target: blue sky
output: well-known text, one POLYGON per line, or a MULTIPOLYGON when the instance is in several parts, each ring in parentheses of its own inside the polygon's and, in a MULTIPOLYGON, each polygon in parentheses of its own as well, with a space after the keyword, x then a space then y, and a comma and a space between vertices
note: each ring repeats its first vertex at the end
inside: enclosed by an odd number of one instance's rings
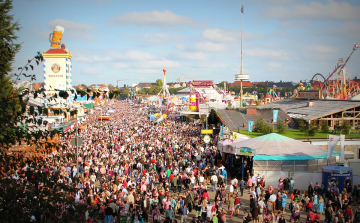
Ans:
MULTIPOLYGON (((145 82, 152 82, 162 77, 162 69, 167 68, 167 81, 175 82, 178 77, 193 77, 185 80, 200 79, 213 80, 217 83, 224 81, 234 82, 234 74, 240 74, 241 5, 244 5, 243 24, 243 74, 250 74, 250 81, 298 81, 304 79, 310 80, 315 73, 321 73, 326 77, 334 68, 338 59, 342 57, 346 59, 351 52, 354 43, 360 43, 360 0, 346 1, 324 0, 319 1, 293 0, 198 0, 192 1, 124 0, 14 0, 12 13, 23 29, 17 33, 23 47, 16 57, 14 67, 23 65, 39 51, 51 49, 48 37, 57 24, 66 28, 62 39, 73 56, 73 85, 82 84, 116 84, 116 80, 127 79, 118 85, 145 82)), ((347 70, 352 76, 360 78, 360 49, 357 49, 348 63, 347 70)), ((34 71, 40 83, 43 69, 39 66, 34 71)))

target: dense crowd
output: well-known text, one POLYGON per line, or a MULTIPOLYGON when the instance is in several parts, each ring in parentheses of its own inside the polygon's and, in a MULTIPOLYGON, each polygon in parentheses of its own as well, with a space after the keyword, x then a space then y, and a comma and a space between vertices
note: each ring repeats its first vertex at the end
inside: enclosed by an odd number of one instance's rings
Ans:
POLYGON ((328 193, 324 193, 324 185, 309 185, 308 191, 300 191, 294 187, 295 180, 281 177, 276 188, 266 184, 265 177, 248 172, 244 179, 231 178, 223 164, 221 152, 216 147, 217 139, 215 135, 208 145, 204 144, 200 136, 201 126, 177 120, 175 114, 168 113, 165 122, 150 122, 148 118, 150 109, 142 105, 121 101, 107 103, 103 110, 110 108, 117 111, 110 115, 110 120, 99 123, 98 118, 105 111, 95 110, 82 125, 84 126, 78 133, 83 140, 76 155, 76 148, 70 144, 71 138, 75 137, 76 132, 62 135, 61 142, 62 148, 49 155, 27 160, 23 165, 17 164, 6 170, 1 168, 1 175, 14 181, 14 185, 21 184, 32 186, 37 191, 31 191, 32 196, 16 200, 19 204, 44 202, 48 201, 48 209, 29 213, 32 222, 74 222, 74 219, 79 219, 83 222, 111 222, 132 223, 159 222, 226 223, 227 219, 240 215, 240 208, 243 213, 240 217, 244 222, 295 222, 300 220, 300 214, 306 214, 307 223, 320 222, 320 215, 325 214, 326 222, 360 222, 360 206, 359 212, 351 210, 351 202, 355 203, 353 198, 359 197, 357 188, 341 192, 333 188, 328 193), (240 199, 246 193, 250 193, 249 209, 243 208, 240 199), (288 209, 291 213, 291 218, 286 220, 284 215, 288 209), (213 191, 214 196, 210 198, 209 191, 213 191), (189 213, 195 216, 190 219, 189 213), (46 177, 48 183, 43 183, 46 177), (76 168, 76 161, 80 164, 76 168))
POLYGON ((54 204, 49 201, 49 208, 43 212, 30 213, 33 221, 42 222, 52 221, 57 219, 64 222, 69 221, 76 215, 86 221, 119 222, 159 222, 175 220, 175 215, 181 215, 181 221, 185 222, 188 211, 192 211, 196 207, 195 203, 200 196, 205 197, 207 193, 207 185, 211 176, 216 173, 218 185, 223 187, 227 176, 225 168, 217 165, 221 160, 221 155, 216 146, 216 137, 206 147, 200 136, 200 127, 194 124, 177 121, 174 114, 169 114, 164 122, 150 122, 148 118, 149 111, 142 106, 123 101, 117 101, 105 105, 104 110, 110 108, 118 111, 110 115, 110 121, 99 122, 97 117, 106 112, 98 110, 88 117, 84 124, 85 128, 78 132, 84 143, 78 147, 78 155, 75 147, 70 144, 70 139, 75 137, 76 132, 62 135, 61 140, 62 148, 47 156, 29 159, 22 165, 15 165, 13 169, 1 171, 3 176, 8 173, 8 178, 14 180, 19 184, 31 185, 37 195, 30 199, 22 199, 17 202, 39 202, 39 200, 55 200, 54 204), (50 185, 43 185, 42 177, 48 178, 50 185), (75 167, 78 160, 79 168, 75 167), (169 195, 170 191, 175 194, 169 195))

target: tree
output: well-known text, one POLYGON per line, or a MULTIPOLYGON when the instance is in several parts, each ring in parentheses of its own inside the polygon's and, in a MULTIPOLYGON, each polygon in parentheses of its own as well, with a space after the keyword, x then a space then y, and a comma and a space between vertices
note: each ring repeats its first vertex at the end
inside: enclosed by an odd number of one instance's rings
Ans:
POLYGON ((85 84, 81 84, 81 86, 85 88, 86 89, 87 89, 87 85, 85 84))
POLYGON ((163 81, 160 79, 158 79, 156 80, 157 86, 161 88, 163 85, 163 81))
POLYGON ((121 97, 123 98, 127 98, 129 95, 129 89, 125 86, 122 91, 121 93, 121 97))
POLYGON ((111 84, 108 84, 108 87, 109 91, 114 91, 115 87, 111 84))
POLYGON ((340 127, 340 132, 341 134, 345 134, 345 135, 350 133, 351 128, 350 123, 350 121, 348 120, 342 120, 342 123, 340 127))
POLYGON ((217 85, 218 87, 223 89, 225 90, 227 89, 224 89, 225 85, 226 83, 226 88, 230 90, 229 87, 229 86, 228 82, 224 81, 223 81, 218 84, 217 85))
POLYGON ((265 122, 262 116, 260 116, 258 120, 255 123, 255 127, 254 131, 264 134, 268 134, 272 132, 273 132, 273 128, 271 127, 269 123, 265 122))
POLYGON ((298 126, 299 124, 299 130, 302 132, 304 132, 306 128, 306 124, 304 119, 302 117, 299 121, 298 126))
POLYGON ((19 114, 19 101, 17 96, 18 92, 15 91, 12 86, 11 76, 9 74, 12 70, 11 66, 14 60, 16 54, 20 49, 22 45, 15 43, 18 38, 15 34, 15 32, 20 30, 18 22, 13 22, 13 16, 8 13, 13 9, 12 4, 10 0, 0 1, 0 50, 0 61, 1 59, 0 66, 0 122, 2 123, 1 127, 0 136, 0 145, 3 149, 5 144, 9 142, 9 139, 14 139, 16 118, 19 114))
POLYGON ((307 136, 313 136, 317 133, 316 132, 319 128, 314 121, 312 121, 307 129, 305 130, 304 135, 307 136))
POLYGON ((325 133, 329 132, 329 128, 327 120, 321 120, 321 132, 325 133))
POLYGON ((287 129, 287 123, 283 120, 278 119, 276 124, 276 128, 279 133, 285 133, 287 129))
MULTIPOLYGON (((23 78, 30 78, 31 81, 36 80, 36 75, 26 74, 33 69, 36 62, 37 66, 43 59, 40 53, 31 59, 30 58, 24 66, 18 68, 19 73, 10 75, 13 61, 16 54, 20 48, 20 44, 16 43, 17 37, 14 32, 19 30, 19 24, 13 21, 13 16, 8 15, 12 8, 12 4, 11 0, 2 0, 0 4, 0 95, 0 146, 1 150, 0 159, 0 202, 1 218, 0 222, 31 222, 30 218, 36 214, 41 214, 48 210, 51 213, 55 213, 56 209, 55 204, 60 201, 66 202, 67 206, 72 209, 73 203, 72 199, 55 192, 54 188, 54 184, 59 178, 59 172, 51 174, 43 171, 48 164, 44 157, 45 157, 56 150, 65 149, 65 147, 47 140, 57 134, 56 130, 52 131, 44 130, 39 130, 37 127, 43 122, 42 118, 35 119, 41 115, 46 116, 49 114, 48 108, 41 106, 36 107, 28 104, 29 97, 38 98, 40 95, 48 101, 56 100, 58 96, 64 99, 69 96, 69 93, 61 91, 53 96, 46 96, 43 89, 35 90, 25 86, 25 88, 15 89, 11 80, 19 81, 23 78), (34 154, 28 153, 24 156, 20 156, 16 154, 7 153, 8 151, 15 142, 35 146, 38 152, 41 152, 45 156, 33 156, 34 154), (24 179, 22 182, 8 176, 13 170, 15 175, 24 179), (35 168, 24 168, 26 164, 35 168), (28 127, 21 129, 21 125, 28 127)), ((74 177, 72 185, 62 185, 59 189, 70 193, 74 195, 75 187, 79 181, 78 177, 74 177)), ((79 215, 73 219, 76 222, 81 222, 80 217, 86 209, 88 205, 75 205, 76 211, 79 215)), ((76 114, 77 110, 58 109, 54 110, 54 114, 67 114, 68 111, 72 117, 76 114)), ((61 161, 70 158, 74 159, 73 155, 66 155, 64 156, 54 155, 53 159, 61 161)), ((82 96, 92 94, 91 90, 81 91, 82 96)), ((116 94, 109 92, 110 99, 116 94)))

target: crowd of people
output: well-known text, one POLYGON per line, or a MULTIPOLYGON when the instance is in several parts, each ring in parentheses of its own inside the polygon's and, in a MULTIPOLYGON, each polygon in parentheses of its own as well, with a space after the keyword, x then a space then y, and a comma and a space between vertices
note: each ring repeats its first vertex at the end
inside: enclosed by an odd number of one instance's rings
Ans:
POLYGON ((345 187, 343 191, 339 191, 339 187, 332 181, 326 189, 324 184, 319 185, 318 181, 314 186, 311 181, 306 192, 298 189, 294 189, 295 181, 291 178, 285 178, 281 176, 276 190, 270 185, 266 187, 264 178, 259 176, 249 176, 246 185, 248 186, 250 195, 250 212, 244 209, 243 221, 248 223, 252 221, 262 223, 262 222, 269 223, 298 222, 302 222, 300 216, 304 214, 306 223, 319 223, 323 217, 323 222, 332 223, 341 223, 360 222, 360 205, 354 211, 352 207, 357 205, 359 199, 360 191, 357 186, 351 187, 350 183, 345 187), (290 212, 290 217, 289 222, 285 217, 286 211, 290 212))
MULTIPOLYGON (((210 205, 207 185, 215 182, 212 176, 216 176, 216 188, 225 188, 227 173, 221 162, 221 154, 216 147, 216 136, 206 147, 200 136, 200 126, 192 123, 177 121, 174 114, 169 113, 167 119, 163 122, 150 122, 148 118, 149 110, 142 105, 131 103, 127 101, 114 101, 107 104, 104 109, 110 108, 118 111, 110 115, 110 120, 99 122, 98 118, 104 111, 95 110, 82 125, 85 126, 77 134, 84 141, 78 148, 77 155, 75 146, 71 146, 71 138, 76 137, 76 132, 63 134, 60 141, 61 147, 48 156, 27 159, 24 166, 17 165, 7 172, 9 178, 13 179, 17 182, 35 186, 41 193, 30 200, 20 200, 19 202, 36 202, 40 199, 55 200, 46 211, 31 213, 31 219, 35 222, 49 222, 55 219, 66 222, 71 220, 75 216, 79 217, 85 222, 171 222, 178 215, 181 222, 186 222, 188 213, 196 209, 200 198, 204 205, 204 197, 210 205), (49 178, 50 185, 41 184, 39 178, 44 177, 49 178), (45 198, 41 196, 45 194, 50 194, 45 198)), ((213 216, 205 216, 202 208, 201 215, 204 221, 213 216)))
POLYGON ((97 117, 105 111, 94 111, 82 125, 81 131, 62 135, 60 143, 63 147, 49 155, 27 160, 24 165, 14 165, 6 173, 6 177, 13 180, 18 184, 34 185, 38 189, 37 195, 30 199, 18 200, 19 204, 27 202, 36 204, 41 196, 42 201, 51 200, 47 209, 30 213, 32 222, 73 222, 77 218, 82 222, 161 223, 191 222, 196 223, 226 223, 227 219, 238 215, 244 222, 274 223, 293 222, 299 221, 301 212, 307 214, 307 223, 320 222, 320 215, 325 214, 326 222, 341 222, 343 212, 345 223, 353 219, 359 222, 360 212, 351 212, 351 191, 342 193, 331 191, 325 194, 322 185, 309 186, 309 190, 301 192, 294 187, 295 183, 293 179, 280 177, 278 188, 266 184, 265 177, 248 172, 244 179, 233 178, 229 176, 222 160, 222 153, 216 148, 218 137, 214 136, 209 144, 205 145, 200 136, 201 125, 176 120, 175 114, 169 112, 164 122, 152 122, 148 119, 149 109, 142 105, 126 101, 113 101, 106 104, 105 109, 110 107, 117 112, 110 114, 110 120, 99 122, 97 117), (78 134, 83 140, 76 155, 76 148, 69 142, 78 134), (243 207, 241 198, 247 191, 250 195, 248 209, 243 207), (285 219, 285 214, 288 209, 291 213, 291 219, 285 219), (49 185, 40 182, 42 178, 49 179, 49 185), (209 195, 210 190, 214 197, 209 195))

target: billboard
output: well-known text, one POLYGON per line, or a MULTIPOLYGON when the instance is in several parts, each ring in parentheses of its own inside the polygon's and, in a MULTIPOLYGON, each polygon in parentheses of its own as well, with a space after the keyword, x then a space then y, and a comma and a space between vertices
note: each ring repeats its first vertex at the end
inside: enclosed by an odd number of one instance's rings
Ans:
POLYGON ((300 91, 299 94, 299 98, 304 99, 321 99, 321 95, 320 91, 316 90, 311 90, 313 91, 300 91))

